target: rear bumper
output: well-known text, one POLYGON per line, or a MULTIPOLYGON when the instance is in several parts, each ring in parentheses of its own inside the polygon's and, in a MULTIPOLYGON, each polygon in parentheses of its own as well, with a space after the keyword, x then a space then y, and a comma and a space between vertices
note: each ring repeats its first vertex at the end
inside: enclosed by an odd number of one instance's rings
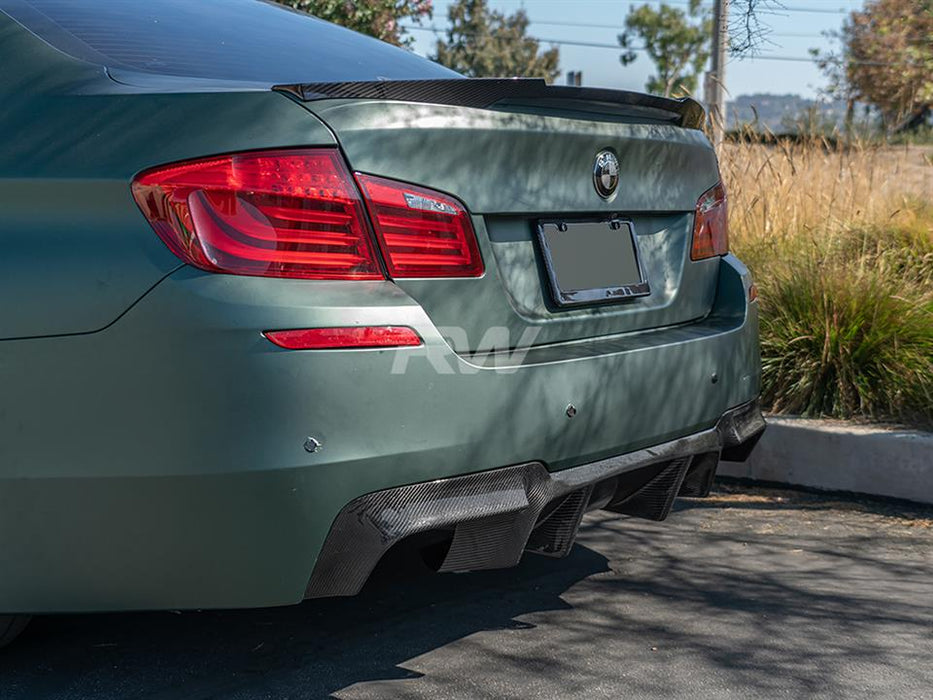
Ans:
MULTIPOLYGON (((332 526, 346 505, 367 494, 517 465, 536 464, 530 472, 555 474, 711 431, 726 412, 757 397, 759 380, 756 304, 747 302, 748 276, 743 266, 731 256, 722 261, 716 304, 708 317, 691 324, 577 343, 535 347, 523 357, 465 358, 453 352, 421 307, 392 283, 320 283, 212 275, 185 268, 168 277, 113 325, 95 334, 0 342, 0 607, 0 613, 270 606, 301 601, 332 526), (273 345, 260 335, 263 330, 350 324, 409 325, 426 341, 424 347, 398 350, 287 351, 273 345), (310 454, 303 446, 309 436, 323 442, 323 449, 310 454), (571 402, 578 409, 572 420, 565 411, 571 402)), ((686 474, 685 485, 702 490, 702 480, 686 474)))
MULTIPOLYGON (((757 400, 727 411, 715 427, 650 448, 551 473, 542 462, 533 462, 462 476, 382 490, 356 498, 339 512, 321 551, 306 593, 307 598, 357 594, 380 559, 391 547, 409 536, 430 531, 450 531, 450 546, 440 566, 440 571, 468 571, 516 566, 525 550, 560 557, 570 552, 584 512, 601 507, 659 520, 666 518, 676 496, 684 490, 684 478, 695 470, 694 480, 709 488, 720 452, 754 443, 766 427, 757 400), (641 477, 630 478, 633 472, 641 472, 641 477)), ((685 495, 706 495, 688 490, 685 495)))

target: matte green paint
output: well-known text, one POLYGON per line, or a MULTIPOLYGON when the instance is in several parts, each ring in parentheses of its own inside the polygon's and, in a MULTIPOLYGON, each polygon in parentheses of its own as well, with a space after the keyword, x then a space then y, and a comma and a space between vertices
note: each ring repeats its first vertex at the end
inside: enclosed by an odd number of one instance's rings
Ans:
MULTIPOLYGON (((469 121, 484 123, 475 143, 507 143, 493 138, 501 115, 465 115, 459 149, 464 171, 438 153, 441 135, 416 119, 401 122, 424 134, 384 128, 378 136, 362 122, 358 132, 334 126, 354 167, 451 189, 471 205, 488 271, 483 279, 460 282, 405 282, 318 282, 215 275, 180 266, 148 226, 129 195, 132 175, 155 164, 237 150, 336 143, 333 133, 303 107, 272 91, 223 91, 175 80, 144 87, 117 85, 98 67, 73 61, 0 18, 0 65, 17 52, 32 52, 33 74, 0 74, 0 89, 17 94, 0 113, 0 252, 0 388, 0 613, 278 605, 300 601, 330 523, 346 502, 370 491, 537 459, 555 470, 645 447, 711 427, 724 411, 758 395, 757 306, 747 302, 748 273, 733 256, 691 264, 685 248, 692 202, 715 178, 711 149, 697 132, 579 122, 538 115, 531 121, 513 114, 509 137, 529 152, 552 146, 567 163, 552 172, 554 190, 518 193, 499 154, 467 151, 469 121), (552 313, 529 268, 534 251, 527 214, 547 210, 609 212, 621 207, 642 218, 644 246, 666 251, 654 264, 671 287, 646 305, 552 313), (421 333, 425 347, 396 350, 286 352, 262 338, 263 330, 353 324, 409 325, 421 333), (643 189, 629 172, 630 194, 614 206, 593 202, 570 168, 624 126, 637 142, 623 164, 651 175, 643 189), (503 365, 502 355, 474 357, 452 350, 437 326, 459 318, 464 328, 541 326, 547 343, 503 365), (579 155, 560 145, 563 127, 578 131, 579 155), (308 435, 323 441, 324 450, 311 455, 302 448, 308 435), (481 157, 488 163, 483 181, 472 181, 481 157), (662 328, 626 333, 655 319, 662 328), (404 375, 391 372, 400 357, 408 359, 404 375), (579 409, 572 422, 564 412, 569 402, 579 409)), ((535 172, 535 187, 546 188, 545 172, 535 172)))
POLYGON ((212 92, 204 85, 183 93, 175 80, 148 93, 114 83, 102 69, 62 55, 0 14, 0 65, 21 67, 32 72, 0 71, 0 92, 4 97, 0 117, 0 241, 0 339, 88 332, 105 328, 180 262, 155 235, 131 196, 129 184, 135 174, 154 165, 220 153, 301 145, 334 145, 332 133, 314 117, 272 91, 212 92))
POLYGON ((537 113, 529 114, 438 105, 332 100, 304 104, 332 128, 353 169, 425 185, 458 196, 472 212, 486 266, 484 279, 438 280, 401 280, 397 283, 425 308, 438 327, 459 329, 447 337, 457 350, 486 350, 498 336, 484 334, 489 327, 506 328, 514 345, 527 331, 540 344, 653 328, 702 318, 710 308, 716 280, 716 261, 690 262, 688 244, 697 198, 719 180, 716 157, 702 132, 661 124, 610 123, 537 113), (536 220, 546 215, 598 217, 621 216, 633 222, 653 294, 611 305, 555 310, 536 241, 536 220), (608 147, 620 157, 620 185, 616 196, 607 202, 596 194, 592 179, 595 154, 608 147))
POLYGON ((712 426, 724 410, 758 395, 755 304, 746 308, 744 268, 731 257, 722 262, 718 298, 712 314, 703 323, 534 351, 514 373, 476 368, 449 350, 422 310, 390 283, 316 283, 213 275, 184 268, 172 274, 112 326, 92 335, 0 342, 0 430, 0 601, 5 612, 274 605, 299 601, 330 522, 346 501, 373 490, 532 460, 560 469, 651 445, 712 426), (404 376, 390 373, 397 351, 284 351, 260 337, 260 329, 331 325, 337 323, 409 324, 452 365, 456 373, 439 374, 420 348, 398 350, 411 355, 404 376), (309 434, 324 442, 323 451, 309 455, 302 444, 309 434), (569 421, 563 409, 572 402, 579 410, 569 421), (595 343, 603 343, 597 354, 585 352, 595 343))
POLYGON ((364 101, 350 102, 335 100, 304 105, 332 127, 354 169, 412 182, 431 183, 432 187, 456 194, 474 214, 540 214, 543 201, 548 211, 573 212, 654 212, 693 211, 699 195, 718 181, 715 154, 701 131, 660 124, 624 124, 440 105, 364 101), (613 148, 620 160, 618 196, 608 201, 599 198, 592 185, 594 157, 601 148, 613 148))

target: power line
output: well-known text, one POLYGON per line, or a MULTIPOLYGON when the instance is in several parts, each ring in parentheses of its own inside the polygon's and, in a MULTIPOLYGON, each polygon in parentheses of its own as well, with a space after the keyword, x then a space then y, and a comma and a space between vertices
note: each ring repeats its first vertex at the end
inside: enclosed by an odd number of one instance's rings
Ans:
MULTIPOLYGON (((773 7, 763 8, 759 8, 757 11, 763 14, 781 14, 784 12, 791 12, 825 14, 847 14, 854 9, 861 9, 858 7, 852 8, 838 7, 834 8, 818 7, 794 6, 784 5, 777 0, 773 3, 773 7)), ((683 6, 689 6, 689 0, 629 0, 629 4, 636 4, 653 3, 683 6)), ((520 2, 523 0, 498 0, 501 2, 520 2)), ((566 0, 536 0, 539 1, 566 2, 566 0)))
MULTIPOLYGON (((544 44, 576 46, 585 48, 610 49, 620 52, 623 48, 618 44, 598 42, 590 42, 548 38, 533 36, 525 37, 544 44)), ((759 55, 748 56, 747 60, 756 60, 787 62, 816 63, 817 59, 813 57, 808 57, 777 55, 759 55)), ((401 24, 401 29, 430 32, 440 37, 446 30, 433 26, 428 27, 408 24, 401 24)), ((851 61, 851 63, 862 65, 885 66, 902 66, 909 64, 906 62, 897 63, 891 62, 851 61)), ((646 47, 624 47, 628 50, 639 52, 647 51, 646 47)), ((472 33, 462 33, 467 36, 472 36, 472 33)), ((746 60, 746 56, 744 57, 737 60, 746 60)))
MULTIPOLYGON (((626 29, 625 25, 610 25, 595 23, 571 22, 566 22, 535 20, 530 20, 530 24, 564 27, 592 28, 616 31, 626 29)), ((823 38, 823 34, 803 33, 778 33, 770 31, 766 34, 770 37, 791 38, 823 38)))

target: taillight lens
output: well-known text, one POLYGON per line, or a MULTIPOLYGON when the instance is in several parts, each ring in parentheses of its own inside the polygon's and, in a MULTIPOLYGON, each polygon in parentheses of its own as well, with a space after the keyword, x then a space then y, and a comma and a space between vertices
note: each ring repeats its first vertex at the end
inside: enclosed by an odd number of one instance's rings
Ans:
POLYGON ((691 254, 691 260, 698 260, 727 254, 729 250, 728 237, 727 199, 724 187, 721 182, 702 194, 696 203, 695 221, 691 254))
POLYGON ((483 275, 484 267, 468 212, 459 201, 441 193, 391 180, 357 173, 356 177, 364 196, 389 275, 393 277, 477 277, 483 275))
POLYGON ((360 197, 351 176, 335 148, 243 153, 187 162, 148 170, 134 180, 132 188, 136 201, 163 241, 182 261, 208 271, 250 275, 313 279, 383 279, 360 197))

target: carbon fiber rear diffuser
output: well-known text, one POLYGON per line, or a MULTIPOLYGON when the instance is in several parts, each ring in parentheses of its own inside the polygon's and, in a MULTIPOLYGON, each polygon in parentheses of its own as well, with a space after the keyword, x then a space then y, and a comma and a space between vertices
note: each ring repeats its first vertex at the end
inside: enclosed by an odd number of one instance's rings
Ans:
POLYGON ((533 462, 456 477, 398 487, 361 496, 347 504, 338 515, 325 542, 306 591, 306 598, 357 594, 382 556, 395 544, 414 534, 442 530, 452 531, 452 541, 439 571, 463 571, 502 568, 516 565, 526 550, 553 556, 565 556, 573 545, 582 516, 589 509, 601 507, 635 516, 659 520, 666 518, 696 455, 710 461, 722 448, 736 445, 764 426, 757 401, 726 413, 715 428, 632 453, 551 473, 540 462, 533 462))

